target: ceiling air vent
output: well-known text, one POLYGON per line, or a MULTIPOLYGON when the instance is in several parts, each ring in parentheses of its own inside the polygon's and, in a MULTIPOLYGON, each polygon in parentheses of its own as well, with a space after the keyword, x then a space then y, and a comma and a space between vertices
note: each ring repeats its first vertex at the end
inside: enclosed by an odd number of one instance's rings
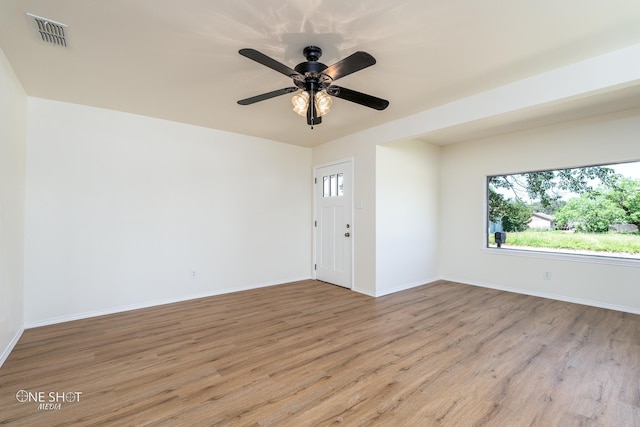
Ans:
POLYGON ((40 17, 29 13, 26 14, 34 21, 36 30, 38 31, 42 41, 52 44, 64 47, 67 47, 67 40, 66 31, 67 25, 45 18, 40 17))

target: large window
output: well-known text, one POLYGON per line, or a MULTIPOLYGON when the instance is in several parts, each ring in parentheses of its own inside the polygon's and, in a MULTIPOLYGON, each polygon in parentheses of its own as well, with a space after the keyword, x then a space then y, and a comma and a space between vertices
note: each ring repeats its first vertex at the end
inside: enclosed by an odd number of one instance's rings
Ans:
POLYGON ((565 169, 525 172, 517 174, 491 176, 487 178, 487 246, 491 248, 503 248, 533 251, 555 252, 621 258, 640 259, 640 161, 565 169))

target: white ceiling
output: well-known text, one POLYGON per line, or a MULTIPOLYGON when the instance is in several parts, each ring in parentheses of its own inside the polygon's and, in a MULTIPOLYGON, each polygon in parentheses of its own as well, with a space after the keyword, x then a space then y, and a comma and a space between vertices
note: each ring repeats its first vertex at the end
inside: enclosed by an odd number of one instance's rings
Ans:
MULTIPOLYGON (((640 43, 640 0, 394 0, 80 0, 1 0, 0 5, 0 45, 28 95, 122 111, 250 135, 303 146, 313 146, 598 55, 640 43), (339 85, 390 100, 390 107, 381 112, 338 99, 322 124, 310 131, 305 119, 292 112, 289 95, 246 106, 237 105, 237 100, 292 85, 289 78, 239 55, 238 50, 250 46, 291 67, 304 60, 301 49, 309 44, 323 48, 322 62, 329 65, 361 49, 375 56, 378 64, 339 80, 339 85), (25 13, 29 12, 68 25, 69 48, 43 44, 25 13)), ((638 92, 618 91, 548 110, 533 109, 478 126, 508 131, 523 125, 640 106, 638 92)), ((435 137, 437 143, 451 143, 479 130, 468 125, 435 137)))

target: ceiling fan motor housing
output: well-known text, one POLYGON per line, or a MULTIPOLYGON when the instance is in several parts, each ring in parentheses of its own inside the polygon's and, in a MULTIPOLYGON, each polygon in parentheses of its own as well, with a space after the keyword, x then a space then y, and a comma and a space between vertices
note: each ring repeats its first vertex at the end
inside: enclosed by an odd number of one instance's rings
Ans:
POLYGON ((293 69, 301 75, 293 77, 295 85, 301 89, 311 92, 316 92, 325 89, 331 84, 332 80, 329 76, 322 72, 328 68, 325 64, 318 62, 318 60, 322 54, 321 48, 314 46, 308 46, 304 48, 303 53, 307 61, 306 61, 299 64, 293 69))

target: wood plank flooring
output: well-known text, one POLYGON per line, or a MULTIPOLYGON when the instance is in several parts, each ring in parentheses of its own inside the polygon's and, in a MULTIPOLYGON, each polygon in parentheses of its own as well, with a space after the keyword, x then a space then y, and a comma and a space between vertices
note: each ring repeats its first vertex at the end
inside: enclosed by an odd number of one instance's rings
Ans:
POLYGON ((348 426, 640 426, 640 316, 442 281, 376 299, 335 286, 310 280, 27 330, 0 371, 0 424, 27 426, 111 425, 118 426, 166 425, 279 426, 343 425, 348 426), (27 392, 24 404, 15 397, 21 389, 27 392), (60 408, 45 409, 51 399, 60 408))

